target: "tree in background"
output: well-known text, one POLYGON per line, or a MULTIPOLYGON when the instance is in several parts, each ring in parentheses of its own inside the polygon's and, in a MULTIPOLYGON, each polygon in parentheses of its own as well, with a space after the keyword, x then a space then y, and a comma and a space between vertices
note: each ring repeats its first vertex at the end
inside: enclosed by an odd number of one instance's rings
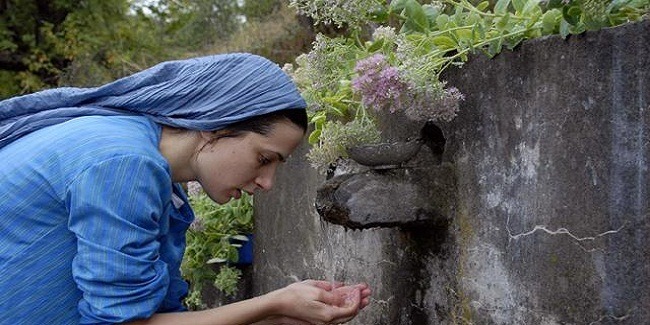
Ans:
POLYGON ((250 52, 265 56, 281 64, 292 61, 295 57, 309 48, 314 36, 310 22, 296 15, 295 10, 287 8, 287 1, 280 0, 0 0, 0 99, 56 86, 95 86, 141 70, 161 61, 200 55, 239 51, 250 52))
POLYGON ((241 52, 248 52, 264 56, 281 65, 293 62, 296 57, 310 49, 315 36, 311 21, 305 17, 298 15, 294 9, 288 7, 288 2, 284 0, 250 0, 242 3, 241 14, 246 17, 246 21, 242 28, 223 41, 204 49, 208 53, 241 52))
POLYGON ((102 43, 101 39, 106 37, 122 19, 128 6, 125 0, 95 1, 79 1, 65 0, 53 1, 1 0, 0 6, 0 81, 4 85, 0 89, 0 95, 4 97, 16 93, 28 92, 58 84, 61 74, 77 56, 102 43), (95 32, 87 31, 90 25, 95 32))
POLYGON ((195 51, 214 44, 226 38, 234 32, 240 29, 245 21, 238 0, 158 0, 154 1, 140 0, 133 3, 140 13, 144 13, 141 18, 147 17, 156 22, 169 45, 195 51))

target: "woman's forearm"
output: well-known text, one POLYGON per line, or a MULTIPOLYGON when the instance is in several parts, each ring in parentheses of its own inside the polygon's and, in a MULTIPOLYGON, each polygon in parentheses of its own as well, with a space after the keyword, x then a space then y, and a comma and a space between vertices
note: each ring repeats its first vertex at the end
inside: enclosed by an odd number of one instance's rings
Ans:
POLYGON ((220 325, 279 324, 303 325, 310 324, 345 323, 354 317, 360 309, 366 306, 371 292, 367 285, 363 284, 348 286, 322 281, 308 280, 291 284, 286 287, 270 292, 264 295, 208 310, 191 312, 154 314, 151 318, 127 323, 131 325, 220 325))
POLYGON ((267 296, 260 296, 254 298, 241 301, 211 309, 201 311, 197 311, 170 313, 161 313, 155 314, 149 319, 130 322, 125 324, 132 325, 182 325, 186 324, 190 325, 240 325, 251 324, 265 319, 275 314, 276 308, 267 296))

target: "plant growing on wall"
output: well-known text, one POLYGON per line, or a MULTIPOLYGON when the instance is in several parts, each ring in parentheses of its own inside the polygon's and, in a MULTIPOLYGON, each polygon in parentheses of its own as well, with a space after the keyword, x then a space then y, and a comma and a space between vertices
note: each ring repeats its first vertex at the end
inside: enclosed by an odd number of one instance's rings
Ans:
POLYGON ((185 303, 192 309, 200 309, 205 307, 201 297, 201 291, 204 283, 213 283, 216 288, 231 296, 236 293, 238 283, 243 273, 231 263, 237 263, 239 259, 239 254, 238 250, 247 239, 246 235, 253 232, 253 206, 252 197, 244 192, 241 198, 222 205, 214 203, 197 185, 190 183, 189 188, 189 199, 195 214, 195 219, 187 233, 187 245, 181 269, 184 277, 191 283, 191 291, 185 303), (220 265, 215 272, 215 264, 220 265))
POLYGON ((450 121, 456 116, 460 102, 464 97, 458 89, 448 86, 439 77, 446 68, 461 66, 472 54, 481 53, 493 57, 505 49, 512 49, 525 40, 552 34, 568 35, 637 20, 648 13, 650 0, 551 0, 544 2, 537 0, 499 0, 495 2, 485 1, 475 4, 467 0, 445 0, 426 3, 415 0, 292 0, 291 5, 301 13, 312 17, 316 23, 333 24, 347 29, 348 33, 344 36, 329 37, 321 34, 316 37, 311 51, 297 58, 295 66, 286 66, 285 70, 291 74, 309 104, 310 120, 314 128, 308 139, 313 146, 308 156, 313 165, 322 170, 339 157, 347 157, 346 149, 356 144, 379 141, 379 133, 375 125, 375 113, 379 111, 395 112, 402 111, 409 118, 428 121, 450 121))

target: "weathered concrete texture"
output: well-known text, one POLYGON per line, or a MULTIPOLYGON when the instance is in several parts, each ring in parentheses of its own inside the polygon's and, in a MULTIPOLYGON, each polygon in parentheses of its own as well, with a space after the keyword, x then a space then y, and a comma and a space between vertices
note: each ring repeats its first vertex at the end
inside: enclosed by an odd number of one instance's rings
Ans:
MULTIPOLYGON (((450 221, 412 228, 377 228, 351 232, 338 225, 323 224, 314 207, 316 191, 325 181, 302 158, 307 149, 304 145, 279 173, 275 191, 256 197, 256 245, 253 286, 256 293, 267 292, 299 279, 331 277, 346 281, 367 281, 375 290, 372 303, 351 325, 402 324, 650 324, 650 179, 648 171, 650 116, 650 21, 643 22, 567 38, 551 37, 530 42, 492 59, 477 57, 460 69, 445 76, 450 85, 458 87, 467 97, 456 120, 439 126, 447 139, 441 163, 453 165, 457 187, 456 200, 450 221)), ((400 121, 385 126, 389 138, 396 139, 413 135, 413 125, 400 121)), ((428 168, 432 150, 421 150, 416 160, 416 168, 428 168)))
POLYGON ((555 37, 529 42, 512 52, 502 54, 491 60, 478 58, 449 78, 449 84, 459 87, 467 96, 460 115, 447 129, 448 157, 457 167, 459 195, 457 229, 461 254, 458 293, 463 296, 468 319, 480 324, 649 324, 650 317, 650 226, 648 158, 650 154, 650 21, 564 39, 555 37))

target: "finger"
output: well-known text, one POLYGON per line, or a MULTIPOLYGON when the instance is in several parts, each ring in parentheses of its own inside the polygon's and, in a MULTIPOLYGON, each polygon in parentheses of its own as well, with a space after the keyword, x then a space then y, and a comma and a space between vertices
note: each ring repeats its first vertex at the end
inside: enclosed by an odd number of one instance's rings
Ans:
POLYGON ((366 306, 370 303, 370 295, 367 295, 361 294, 361 300, 362 308, 366 306))
POLYGON ((345 284, 341 283, 343 282, 333 281, 332 281, 310 280, 309 284, 328 291, 341 287, 345 284))
POLYGON ((346 304, 346 297, 343 295, 329 291, 324 290, 319 293, 317 300, 325 304, 332 306, 342 306, 346 304))
POLYGON ((360 307, 358 308, 362 309, 369 305, 370 301, 370 299, 368 298, 364 298, 362 299, 361 300, 360 307))
POLYGON ((370 288, 367 288, 359 290, 361 291, 361 295, 362 297, 366 297, 371 295, 372 291, 370 288))

